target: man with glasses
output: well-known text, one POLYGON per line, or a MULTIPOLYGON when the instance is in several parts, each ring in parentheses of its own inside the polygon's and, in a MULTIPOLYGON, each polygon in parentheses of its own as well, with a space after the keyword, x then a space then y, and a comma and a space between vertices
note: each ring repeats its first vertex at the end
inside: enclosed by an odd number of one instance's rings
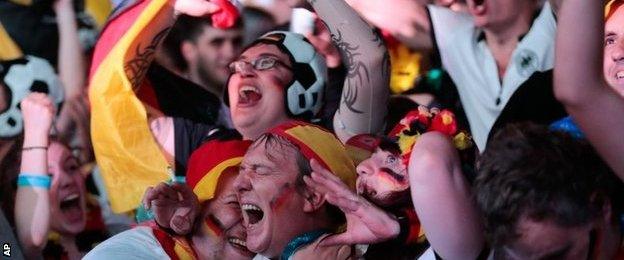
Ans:
MULTIPOLYGON (((325 61, 309 42, 299 35, 285 32, 275 32, 266 35, 247 47, 231 66, 233 70, 227 82, 227 91, 223 100, 228 102, 234 127, 244 139, 253 140, 269 129, 287 120, 294 119, 312 121, 322 107, 323 91, 327 79, 325 61)), ((343 53, 347 74, 339 108, 333 119, 335 134, 343 141, 354 135, 364 133, 379 133, 383 127, 388 95, 388 60, 385 47, 380 37, 344 1, 310 1, 313 7, 335 36, 334 42, 343 53)), ((107 181, 107 189, 114 189, 122 183, 134 186, 133 190, 145 189, 151 181, 138 181, 134 178, 127 178, 129 172, 138 173, 145 178, 164 175, 167 165, 175 165, 175 172, 183 176, 188 155, 214 132, 215 126, 198 124, 185 119, 165 117, 149 114, 150 129, 145 129, 142 124, 117 124, 112 128, 94 134, 94 145, 99 164, 110 167, 103 172, 107 181), (167 161, 163 161, 159 153, 164 153, 167 161), (147 138, 150 130, 155 138, 147 138), (126 142, 118 141, 131 138, 126 142)), ((125 91, 110 91, 113 77, 107 74, 94 72, 90 92, 94 118, 92 129, 104 128, 106 121, 97 119, 112 117, 116 111, 123 110, 127 121, 131 117, 141 121, 145 120, 145 114, 132 97, 127 98, 129 105, 122 108, 120 97, 129 90, 139 91, 144 69, 153 59, 148 50, 158 47, 171 24, 176 20, 174 13, 182 13, 195 16, 218 14, 222 10, 212 2, 200 0, 178 0, 174 1, 149 1, 130 8, 118 16, 114 22, 122 23, 140 13, 139 17, 150 17, 147 23, 134 23, 126 36, 131 37, 129 46, 122 49, 124 41, 111 48, 125 54, 112 69, 127 68, 113 73, 128 78, 132 86, 124 86, 125 91)), ((102 33, 102 39, 110 38, 115 32, 115 24, 109 24, 102 33)), ((94 51, 96 57, 106 50, 104 45, 94 51)))

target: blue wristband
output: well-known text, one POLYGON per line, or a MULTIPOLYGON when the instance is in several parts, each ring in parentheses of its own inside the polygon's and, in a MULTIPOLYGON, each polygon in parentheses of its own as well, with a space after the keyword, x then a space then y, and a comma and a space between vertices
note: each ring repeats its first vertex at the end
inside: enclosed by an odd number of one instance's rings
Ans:
POLYGON ((22 173, 18 176, 17 185, 20 187, 38 187, 42 188, 49 189, 51 185, 51 177, 42 175, 30 175, 22 173))

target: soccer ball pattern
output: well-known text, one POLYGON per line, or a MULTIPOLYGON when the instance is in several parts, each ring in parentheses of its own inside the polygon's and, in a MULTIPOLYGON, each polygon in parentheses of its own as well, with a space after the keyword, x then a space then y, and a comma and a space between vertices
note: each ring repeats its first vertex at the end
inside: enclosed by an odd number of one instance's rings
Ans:
POLYGON ((5 92, 7 97, 7 101, 10 105, 7 110, 0 112, 0 137, 12 137, 18 135, 23 129, 23 124, 21 112, 19 105, 22 99, 32 92, 39 92, 48 94, 58 109, 63 100, 63 91, 61 83, 52 67, 46 60, 32 56, 26 56, 23 58, 7 61, 0 62, 0 78, 5 88, 5 92))
POLYGON ((322 106, 323 93, 327 77, 327 70, 325 60, 314 48, 303 35, 284 31, 278 31, 269 33, 260 38, 275 40, 281 49, 285 49, 291 58, 293 65, 293 70, 294 78, 292 84, 286 88, 286 104, 289 113, 297 117, 304 117, 309 119, 318 114, 322 106))

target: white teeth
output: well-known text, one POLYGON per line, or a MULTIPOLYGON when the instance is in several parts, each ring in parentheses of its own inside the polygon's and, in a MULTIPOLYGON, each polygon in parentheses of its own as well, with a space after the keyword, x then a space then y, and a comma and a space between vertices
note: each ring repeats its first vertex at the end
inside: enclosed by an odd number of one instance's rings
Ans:
POLYGON ((68 201, 75 199, 79 197, 79 194, 77 193, 73 193, 75 194, 72 194, 63 199, 63 202, 68 201))
POLYGON ((239 245, 239 246, 246 247, 246 242, 242 240, 235 238, 230 238, 227 240, 231 243, 239 245))
POLYGON ((249 86, 245 85, 247 86, 243 86, 239 89, 239 93, 242 94, 247 91, 250 91, 260 94, 259 90, 255 87, 253 86, 249 86))
POLYGON ((251 204, 242 204, 241 207, 242 210, 251 210, 262 211, 259 207, 251 204))
POLYGON ((620 71, 616 73, 616 79, 623 79, 624 77, 624 71, 620 71))

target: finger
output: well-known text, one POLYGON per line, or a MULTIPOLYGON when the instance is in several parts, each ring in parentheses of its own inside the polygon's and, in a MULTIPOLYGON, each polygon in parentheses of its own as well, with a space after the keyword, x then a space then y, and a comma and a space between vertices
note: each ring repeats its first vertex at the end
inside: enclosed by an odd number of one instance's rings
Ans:
POLYGON ((171 225, 170 226, 172 230, 178 234, 183 235, 187 234, 190 231, 191 227, 191 222, 188 218, 180 216, 174 216, 171 221, 171 225))
POLYGON ((150 201, 150 207, 153 208, 160 208, 171 207, 172 209, 178 206, 178 205, 177 201, 165 198, 163 199, 158 198, 150 201))
POLYGON ((201 16, 206 16, 216 12, 222 9, 217 5, 208 1, 176 1, 174 9, 178 12, 186 14, 192 16, 200 17, 201 16))
POLYGON ((158 193, 159 197, 172 199, 173 200, 178 200, 178 193, 167 184, 165 183, 161 183, 155 187, 154 190, 158 193))
POLYGON ((352 213, 356 212, 359 208, 360 206, 360 202, 341 197, 338 197, 330 194, 326 194, 325 198, 329 203, 340 208, 343 212, 348 213, 352 213))
POLYGON ((307 186, 313 190, 313 191, 318 192, 322 194, 325 194, 329 191, 323 185, 315 181, 309 176, 304 176, 303 179, 307 186))
POLYGON ((328 170, 317 161, 315 159, 311 159, 310 164, 313 171, 318 173, 321 174, 322 174, 322 176, 330 180, 337 182, 342 183, 342 182, 338 177, 328 170))
POLYGON ((149 210, 151 205, 151 201, 156 198, 157 194, 153 191, 153 187, 148 187, 145 192, 143 198, 143 204, 144 208, 149 210))
POLYGON ((185 184, 177 183, 170 185, 171 188, 181 194, 183 200, 195 200, 197 197, 195 193, 185 184))
POLYGON ((357 195, 352 191, 343 183, 339 180, 330 180, 326 174, 319 173, 314 171, 311 175, 312 179, 321 185, 330 193, 344 197, 355 199, 357 195))

